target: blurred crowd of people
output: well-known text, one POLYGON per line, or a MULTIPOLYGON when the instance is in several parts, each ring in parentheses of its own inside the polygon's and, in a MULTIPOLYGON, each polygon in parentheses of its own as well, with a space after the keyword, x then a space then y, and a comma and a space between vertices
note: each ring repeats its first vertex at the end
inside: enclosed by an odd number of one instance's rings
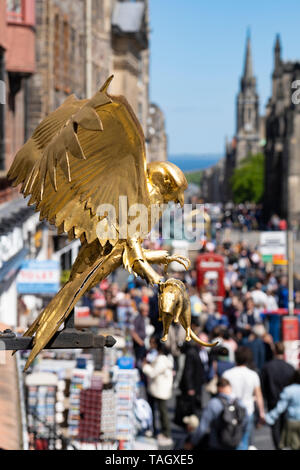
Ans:
MULTIPOLYGON (((249 247, 246 242, 234 244, 226 242, 215 247, 215 252, 224 256, 226 269, 224 282, 226 293, 220 313, 212 293, 209 280, 199 289, 197 285, 197 270, 172 272, 172 276, 184 281, 190 295, 192 316, 192 328, 203 341, 217 341, 218 345, 211 349, 203 347, 193 341, 185 343, 185 332, 179 324, 171 324, 167 343, 161 343, 162 323, 158 321, 158 300, 156 288, 147 286, 141 279, 129 276, 126 287, 122 290, 113 280, 105 280, 85 298, 85 303, 103 326, 114 325, 124 328, 131 339, 136 366, 139 370, 147 392, 147 399, 153 414, 153 427, 146 432, 157 437, 161 445, 173 445, 171 430, 173 423, 182 428, 188 437, 180 445, 186 448, 226 449, 231 448, 245 450, 253 446, 253 435, 255 428, 267 424, 271 426, 274 448, 300 449, 300 373, 284 360, 284 343, 275 341, 268 329, 266 312, 288 307, 287 277, 281 269, 275 272, 263 263, 257 249, 249 247), (224 417, 228 413, 227 421, 236 422, 236 426, 230 431, 224 417), (211 397, 207 404, 203 402, 203 393, 211 397), (231 437, 221 438, 220 430, 231 437), (175 413, 170 413, 169 406, 172 402, 175 413)), ((295 285, 296 308, 300 298, 300 284, 296 278, 295 285)), ((124 354, 131 354, 127 349, 124 354)))
POLYGON ((222 216, 221 220, 222 228, 235 228, 243 231, 260 230, 264 228, 262 213, 262 205, 258 205, 251 203, 242 204, 238 204, 234 205, 229 203, 222 207, 222 216))
POLYGON ((220 203, 218 204, 213 204, 213 209, 215 217, 218 219, 217 226, 220 229, 234 229, 246 232, 254 230, 273 230, 277 231, 286 230, 287 226, 286 220, 281 218, 277 214, 273 214, 268 222, 266 223, 263 216, 263 208, 262 204, 248 203, 235 204, 231 203, 224 204, 220 203))

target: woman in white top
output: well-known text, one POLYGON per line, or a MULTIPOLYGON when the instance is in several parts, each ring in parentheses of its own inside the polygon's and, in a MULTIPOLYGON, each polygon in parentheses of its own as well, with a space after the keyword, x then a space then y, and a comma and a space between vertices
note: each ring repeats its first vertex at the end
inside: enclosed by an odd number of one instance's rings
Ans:
POLYGON ((150 340, 150 345, 152 349, 156 349, 158 353, 151 362, 146 358, 144 362, 142 370, 147 378, 147 384, 148 400, 153 412, 153 422, 154 434, 156 434, 155 421, 155 412, 157 406, 159 411, 161 426, 161 434, 157 437, 167 445, 172 443, 171 437, 170 424, 167 408, 167 401, 171 398, 173 381, 173 358, 169 355, 166 347, 159 339, 154 336, 152 336, 150 340))

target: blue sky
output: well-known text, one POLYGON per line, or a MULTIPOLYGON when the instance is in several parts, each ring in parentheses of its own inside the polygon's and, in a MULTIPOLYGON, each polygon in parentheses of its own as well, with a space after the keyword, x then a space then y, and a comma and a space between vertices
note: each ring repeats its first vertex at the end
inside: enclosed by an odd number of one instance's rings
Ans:
POLYGON ((225 136, 231 137, 235 131, 235 101, 243 68, 247 27, 251 29, 252 55, 258 90, 260 97, 260 108, 262 114, 271 91, 271 74, 273 67, 273 49, 276 33, 280 33, 284 60, 300 60, 300 0, 150 0, 150 10, 151 32, 150 94, 151 100, 159 104, 165 112, 170 154, 185 153, 194 154, 223 153, 225 136))

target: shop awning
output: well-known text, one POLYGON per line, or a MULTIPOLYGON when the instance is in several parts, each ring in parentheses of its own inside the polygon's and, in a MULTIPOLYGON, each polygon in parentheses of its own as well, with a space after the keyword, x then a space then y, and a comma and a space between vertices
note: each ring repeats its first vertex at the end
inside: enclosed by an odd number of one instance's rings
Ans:
POLYGON ((21 250, 15 255, 11 258, 1 267, 0 272, 0 283, 5 281, 15 274, 17 272, 29 251, 28 248, 24 248, 21 250))

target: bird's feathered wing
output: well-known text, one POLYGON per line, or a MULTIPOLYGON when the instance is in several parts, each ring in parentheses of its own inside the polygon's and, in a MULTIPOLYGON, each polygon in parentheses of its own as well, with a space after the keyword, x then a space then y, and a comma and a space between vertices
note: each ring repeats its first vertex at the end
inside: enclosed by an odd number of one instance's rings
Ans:
MULTIPOLYGON (((98 207, 102 204, 110 204, 115 208, 118 225, 119 203, 119 196, 126 196, 128 206, 138 203, 149 207, 149 195, 147 187, 145 148, 143 131, 127 101, 122 97, 109 96, 106 91, 112 77, 110 77, 99 91, 89 100, 79 100, 72 94, 59 108, 44 119, 36 129, 33 135, 18 152, 8 173, 8 178, 12 180, 15 186, 22 183, 21 192, 26 196, 31 195, 28 205, 35 204, 41 220, 46 219, 57 227, 60 233, 67 232, 70 239, 84 236, 89 243, 97 238, 97 224, 101 219, 97 213, 98 207)), ((107 240, 101 240, 103 245, 107 240)))

